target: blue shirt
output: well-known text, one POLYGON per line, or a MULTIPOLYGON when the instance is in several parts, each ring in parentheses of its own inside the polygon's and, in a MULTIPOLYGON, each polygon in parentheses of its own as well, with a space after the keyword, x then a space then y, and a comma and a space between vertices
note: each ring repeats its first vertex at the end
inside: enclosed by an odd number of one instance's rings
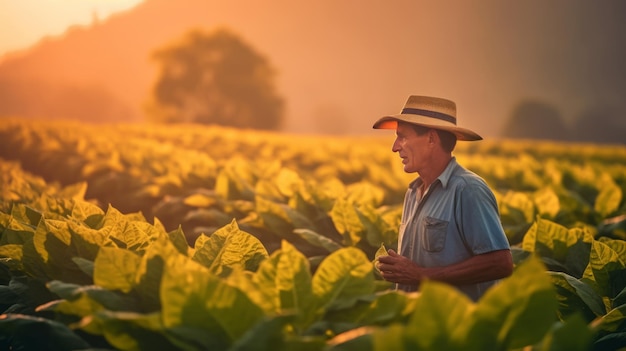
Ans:
MULTIPOLYGON (((454 156, 443 172, 422 195, 421 191, 422 179, 418 178, 410 184, 405 196, 398 246, 402 255, 409 258, 422 267, 442 267, 463 261, 473 256, 497 250, 511 249, 501 224, 495 196, 486 183, 481 177, 459 165, 454 156)), ((490 281, 481 283, 456 286, 474 301, 478 300, 486 290, 498 281, 490 281)), ((406 291, 417 291, 417 285, 406 285, 398 284, 397 288, 406 291)))

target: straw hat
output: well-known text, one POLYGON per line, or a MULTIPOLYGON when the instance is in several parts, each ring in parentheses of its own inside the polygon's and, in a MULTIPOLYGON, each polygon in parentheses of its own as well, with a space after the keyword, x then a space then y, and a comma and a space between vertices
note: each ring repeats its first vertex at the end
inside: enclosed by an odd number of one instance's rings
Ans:
POLYGON ((456 104, 452 101, 440 98, 423 96, 411 95, 408 99, 400 114, 385 116, 376 121, 373 126, 374 129, 396 129, 398 120, 414 124, 450 132, 456 135, 457 140, 469 141, 482 140, 481 136, 471 130, 463 128, 457 126, 456 111, 456 104))

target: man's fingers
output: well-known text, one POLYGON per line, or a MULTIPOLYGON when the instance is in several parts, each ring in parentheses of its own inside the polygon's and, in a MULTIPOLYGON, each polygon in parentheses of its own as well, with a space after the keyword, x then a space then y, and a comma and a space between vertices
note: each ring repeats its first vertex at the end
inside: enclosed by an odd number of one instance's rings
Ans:
POLYGON ((399 256, 393 249, 389 249, 388 252, 389 255, 392 256, 399 256))

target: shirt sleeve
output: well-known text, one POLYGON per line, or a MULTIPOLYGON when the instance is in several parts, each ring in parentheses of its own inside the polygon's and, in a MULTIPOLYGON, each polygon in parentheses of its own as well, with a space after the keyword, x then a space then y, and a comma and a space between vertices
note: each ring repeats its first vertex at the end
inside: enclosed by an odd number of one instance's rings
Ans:
POLYGON ((467 183, 464 189, 458 193, 456 213, 457 217, 457 223, 460 223, 459 231, 461 232, 468 250, 475 255, 482 254, 493 251, 511 248, 503 229, 500 219, 496 199, 486 183, 474 180, 467 183))

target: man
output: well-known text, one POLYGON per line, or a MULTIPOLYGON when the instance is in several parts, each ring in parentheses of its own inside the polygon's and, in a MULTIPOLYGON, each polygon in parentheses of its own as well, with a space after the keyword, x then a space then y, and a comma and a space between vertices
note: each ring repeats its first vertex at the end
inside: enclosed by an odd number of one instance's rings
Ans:
POLYGON ((410 96, 400 114, 383 117, 374 123, 374 129, 396 129, 396 138, 391 149, 399 153, 406 173, 418 173, 419 177, 410 184, 405 197, 398 242, 399 254, 392 250, 388 250, 389 255, 380 257, 378 267, 384 279, 397 284, 397 288, 406 291, 416 291, 423 280, 434 280, 452 284, 475 301, 500 279, 512 274, 513 266, 509 243, 501 225, 495 197, 483 179, 459 165, 452 153, 457 141, 473 141, 482 139, 476 132, 456 126, 456 106, 454 102, 445 99, 421 96, 410 96))

